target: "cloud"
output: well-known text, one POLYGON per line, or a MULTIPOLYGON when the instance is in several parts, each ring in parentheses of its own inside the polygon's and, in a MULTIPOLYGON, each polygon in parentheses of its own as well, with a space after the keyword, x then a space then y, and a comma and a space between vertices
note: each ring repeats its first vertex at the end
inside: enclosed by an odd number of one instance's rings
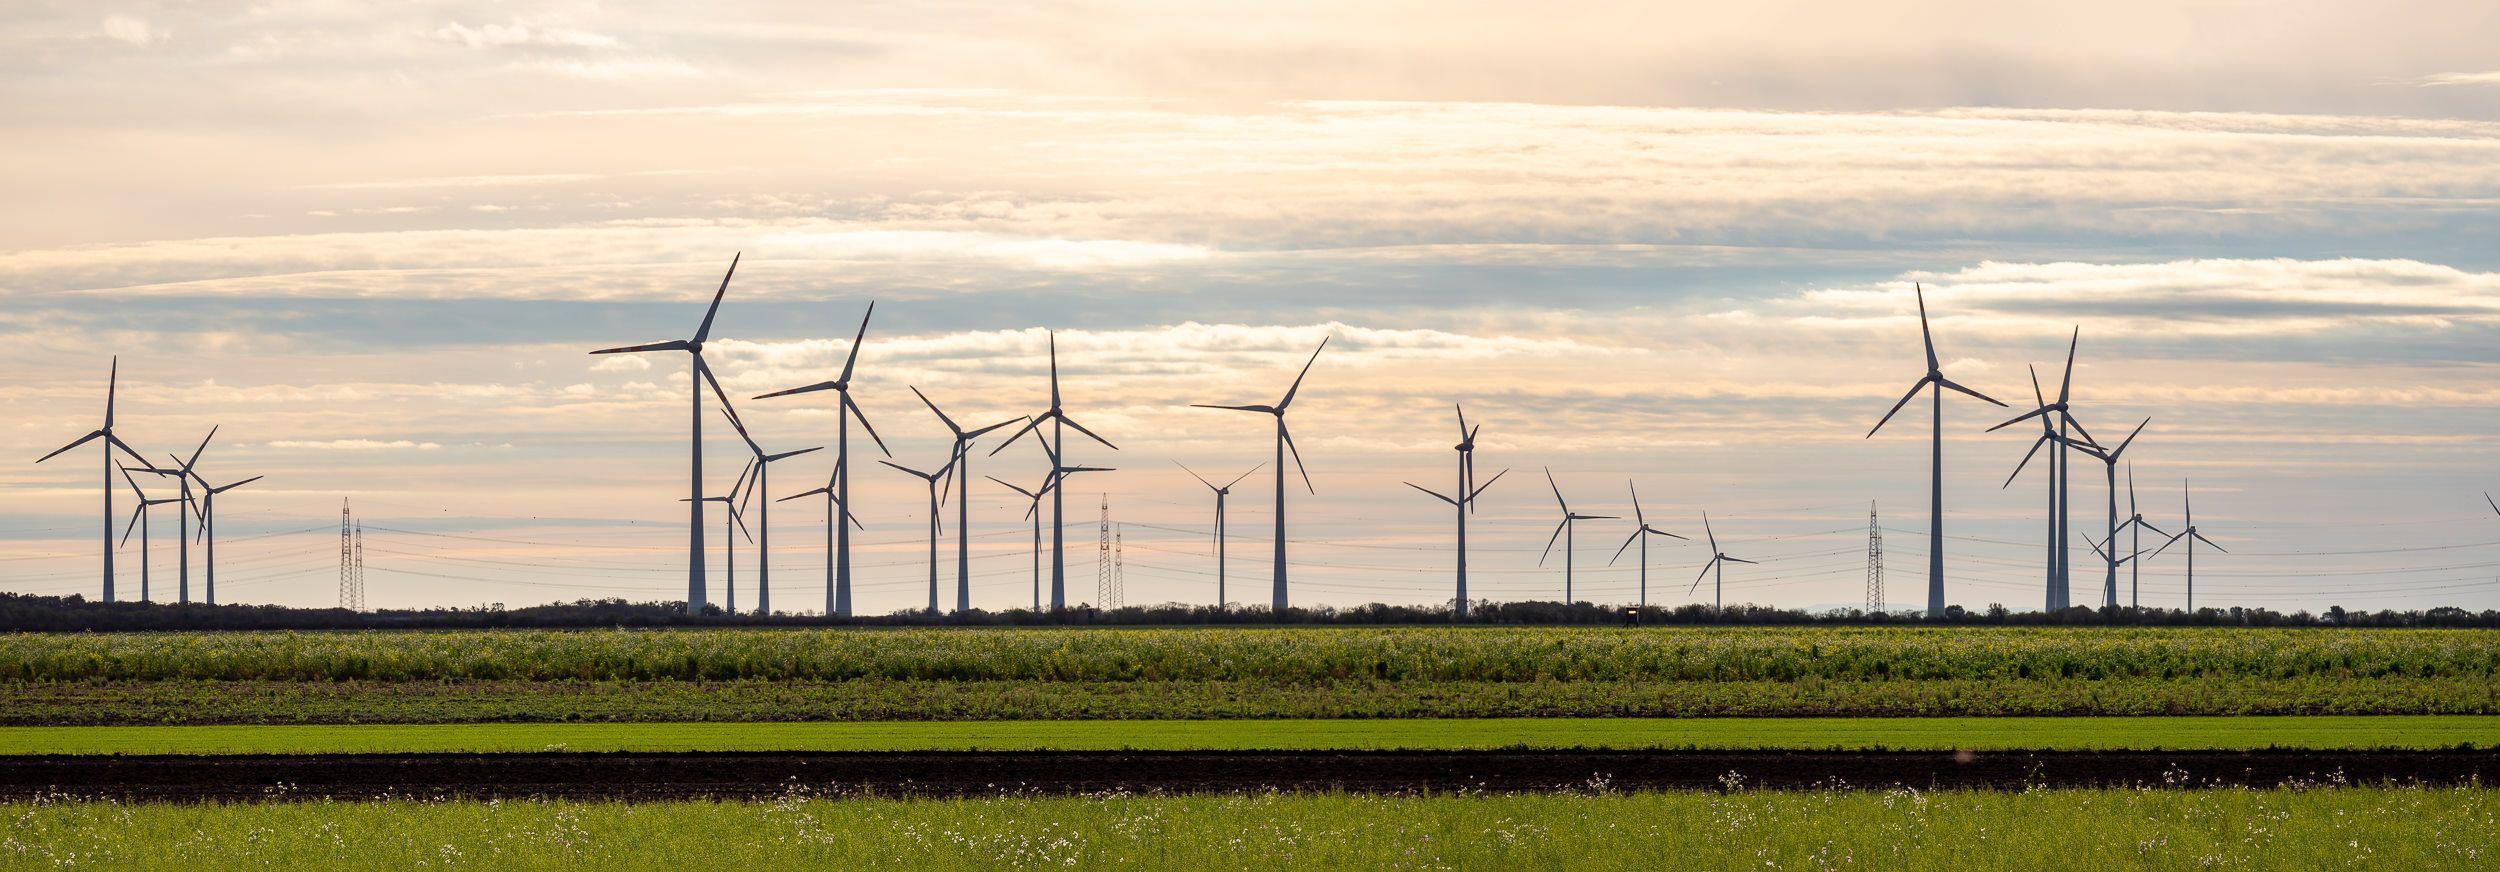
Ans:
POLYGON ((336 451, 362 452, 392 450, 416 450, 429 451, 441 449, 441 445, 432 441, 420 442, 401 440, 340 439, 336 440, 312 441, 281 440, 262 443, 269 448, 284 450, 336 451))
POLYGON ((622 44, 615 37, 587 31, 522 24, 486 24, 473 28, 456 21, 433 30, 431 35, 434 39, 460 44, 472 48, 487 48, 521 46, 577 48, 613 48, 622 44))
POLYGON ((1951 271, 1910 273, 1875 287, 1807 291, 1786 308, 1811 321, 1909 317, 1914 312, 1913 285, 1924 285, 1929 306, 1941 316, 2008 331, 2087 320, 2132 334, 2230 336, 2319 334, 2389 328, 2435 332, 2463 325, 2500 325, 2500 273, 2476 272, 2413 260, 2340 258, 2319 260, 2273 259, 2198 259, 2145 263, 1983 263, 1951 271))
POLYGON ((582 80, 612 82, 647 79, 689 78, 704 75, 702 70, 682 60, 662 57, 612 58, 591 60, 573 59, 543 59, 515 63, 517 69, 541 72, 582 80))
POLYGON ((596 372, 641 372, 651 369, 652 365, 648 358, 640 355, 623 354, 606 356, 589 366, 590 370, 596 372))
POLYGON ((101 24, 102 32, 108 38, 134 46, 145 47, 162 42, 167 38, 166 34, 156 31, 147 20, 126 14, 112 14, 104 17, 101 24))
POLYGON ((2414 80, 2415 84, 2426 87, 2469 86, 2500 86, 2500 71, 2487 71, 2485 72, 2463 72, 2434 74, 2414 80))

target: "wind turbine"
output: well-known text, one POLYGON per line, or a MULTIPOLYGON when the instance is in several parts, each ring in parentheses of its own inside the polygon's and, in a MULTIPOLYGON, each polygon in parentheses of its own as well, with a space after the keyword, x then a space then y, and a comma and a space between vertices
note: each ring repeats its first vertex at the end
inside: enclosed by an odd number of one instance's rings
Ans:
MULTIPOLYGON (((927 486, 929 497, 929 584, 927 613, 934 616, 939 613, 939 603, 937 541, 942 532, 941 506, 943 501, 941 483, 951 483, 951 471, 961 457, 951 452, 947 463, 934 471, 923 471, 881 460, 880 463, 922 479, 927 486)), ((959 603, 959 609, 967 604, 959 603)))
MULTIPOLYGON (((1111 449, 1118 450, 1117 446, 1067 416, 1063 410, 1056 366, 1055 333, 1049 339, 1050 406, 1045 410, 1029 418, 1026 424, 990 452, 993 456, 1029 432, 1045 443, 1044 450, 1051 457, 1055 477, 1064 457, 1064 433, 1061 426, 1070 427, 1111 449), (1053 426, 1049 437, 1044 439, 1038 428, 1046 420, 1053 426)), ((1064 489, 1052 490, 1052 536, 1051 609, 1055 613, 1065 608, 1064 489)))
POLYGON ((1226 569, 1227 563, 1226 546, 1227 530, 1225 508, 1230 489, 1250 474, 1255 473, 1264 463, 1253 467, 1225 485, 1218 487, 1176 460, 1174 465, 1179 466, 1212 491, 1216 499, 1215 514, 1212 536, 1216 550, 1218 569, 1218 590, 1217 605, 1219 611, 1225 610, 1229 601, 1226 594, 1226 569))
POLYGON ((2036 403, 2036 409, 1989 428, 1989 432, 2038 416, 2044 435, 2035 441, 2032 451, 2036 452, 2042 444, 2055 443, 2049 459, 2050 505, 2050 526, 2048 538, 2048 578, 2045 608, 2049 611, 2062 610, 2071 604, 2071 564, 2066 532, 2070 525, 2069 498, 2069 450, 2092 451, 2100 446, 2073 416, 2069 400, 2075 355, 2079 339, 2079 328, 2072 334, 2058 400, 2053 403, 2046 401, 2039 387, 2035 367, 2032 371, 2036 403), (2083 439, 2078 443, 2067 432, 2070 428, 2083 439), (2056 415, 2056 424, 2052 428, 2050 417, 2056 415))
MULTIPOLYGON (((724 399, 723 413, 753 456, 750 468, 754 479, 749 483, 748 500, 757 491, 769 493, 768 480, 769 464, 820 450, 820 446, 778 453, 767 453, 755 442, 734 411, 724 399)), ((761 534, 754 538, 758 545, 757 574, 757 614, 770 615, 769 505, 775 501, 767 501, 758 508, 759 518, 756 528, 761 534)), ((729 600, 734 607, 734 589, 729 600)))
POLYGON ((970 463, 967 450, 974 439, 993 430, 1022 421, 1021 417, 966 431, 915 386, 910 389, 941 421, 953 435, 952 452, 955 458, 953 474, 964 486, 956 489, 958 516, 958 553, 957 570, 958 611, 969 610, 969 547, 968 502, 970 463))
POLYGON ((985 477, 1026 497, 1030 503, 1024 517, 1032 522, 1032 554, 1031 558, 1033 587, 1033 610, 1038 613, 1041 609, 1041 574, 1040 565, 1041 543, 1041 526, 1039 507, 1041 498, 1056 487, 1058 480, 1055 474, 1044 477, 1044 482, 1035 490, 1029 490, 989 475, 985 477))
POLYGON ((1636 528, 1627 538, 1609 562, 1611 566, 1637 540, 1641 547, 1638 557, 1640 564, 1639 605, 1645 608, 1647 604, 1646 589, 1648 563, 1647 554, 1648 536, 1656 535, 1689 541, 1687 537, 1657 529, 1647 524, 1637 496, 1637 486, 1627 481, 1635 511, 1636 528))
POLYGON ((1474 435, 1481 425, 1471 428, 1467 424, 1461 407, 1453 405, 1457 411, 1461 440, 1454 448, 1458 455, 1454 492, 1456 497, 1439 493, 1407 481, 1408 486, 1450 504, 1456 513, 1457 541, 1454 617, 1460 621, 1466 618, 1469 606, 1467 587, 1467 518, 1475 509, 1479 495, 1505 474, 1507 469, 1497 472, 1493 479, 1480 486, 1476 485, 1473 463, 1474 435))
POLYGON ((2148 529, 2165 538, 2170 535, 2146 521, 2138 508, 2132 474, 2132 464, 2128 463, 2128 488, 2130 517, 2119 525, 2119 529, 2131 531, 2130 608, 2140 607, 2140 576, 2142 562, 2141 533, 2148 529))
POLYGON ((215 605, 214 524, 214 499, 216 495, 259 480, 264 476, 257 476, 220 486, 213 486, 187 464, 185 468, 191 478, 199 483, 203 490, 201 498, 201 525, 196 535, 205 539, 206 551, 204 563, 205 571, 205 604, 215 605))
POLYGON ((1928 611, 1929 617, 1941 617, 1945 611, 1943 548, 1942 470, 1942 399, 1944 390, 1950 389, 2001 407, 2005 404, 1946 378, 1941 372, 1939 359, 1934 347, 1923 301, 1923 287, 1916 287, 1927 371, 1892 409, 1866 434, 1869 439, 1902 408, 1922 390, 1933 386, 1933 428, 1931 440, 1931 521, 1929 554, 1928 611))
MULTIPOLYGON (((756 396, 763 399, 828 390, 838 392, 837 459, 829 499, 840 504, 847 515, 850 505, 847 468, 848 427, 854 415, 884 456, 892 456, 850 394, 851 381, 875 303, 871 301, 848 352, 841 375, 835 380, 756 396)), ((851 597, 850 525, 832 524, 836 539, 828 559, 827 613, 845 618, 852 614, 851 597)))
POLYGON ((178 510, 178 603, 189 604, 188 565, 188 547, 190 543, 190 517, 195 503, 191 488, 192 468, 217 431, 214 425, 188 461, 171 454, 167 456, 175 463, 171 469, 147 467, 146 472, 175 477, 180 493, 180 506, 178 510))
MULTIPOLYGON (((743 507, 739 501, 742 491, 751 499, 750 479, 757 467, 756 461, 750 459, 726 495, 702 497, 697 503, 716 502, 723 504, 725 513, 723 538, 725 553, 725 614, 733 616, 737 614, 735 606, 735 562, 734 533, 744 533, 751 542, 755 541, 752 532, 747 530, 743 522, 743 507)), ((689 603, 689 613, 698 614, 706 603, 689 603)))
POLYGON ((1618 516, 1583 515, 1572 511, 1563 497, 1548 467, 1544 471, 1563 514, 1538 563, 1541 567, 1558 539, 1562 540, 1566 556, 1566 579, 1564 604, 1575 602, 1573 591, 1573 570, 1574 534, 1577 520, 1614 519, 1618 516))
POLYGON ((686 501, 690 507, 688 563, 689 568, 687 605, 690 614, 699 613, 702 604, 708 602, 705 586, 702 493, 703 480, 702 391, 707 381, 724 406, 728 407, 728 398, 702 356, 702 350, 741 254, 734 256, 693 338, 595 350, 590 354, 633 353, 664 351, 683 351, 690 355, 691 408, 690 453, 690 497, 686 501))
POLYGON ((2186 550, 2186 585, 2187 611, 2193 614, 2193 575, 2195 543, 2200 541, 2228 554, 2222 546, 2203 536, 2193 519, 2192 508, 2187 481, 2183 479, 2182 491, 2183 497, 2183 529, 2172 537, 2151 555, 2157 557, 2171 545, 2183 539, 2189 540, 2186 550))
POLYGON ((2485 492, 2487 503, 2491 505, 2496 514, 2500 514, 2500 501, 2495 501, 2489 492, 2485 492))
POLYGON ((103 525, 102 600, 109 603, 115 601, 115 545, 111 533, 114 514, 112 483, 117 466, 111 454, 117 448, 144 466, 149 462, 114 433, 114 412, 117 389, 118 357, 114 356, 108 372, 108 395, 103 426, 40 458, 35 462, 40 463, 97 439, 104 440, 103 454, 104 466, 103 525))
POLYGON ((1705 578, 1712 578, 1714 582, 1713 611, 1723 610, 1723 566, 1728 563, 1756 564, 1758 562, 1733 557, 1725 554, 1715 542, 1715 535, 1709 523, 1707 513, 1704 511, 1705 531, 1713 555, 1688 590, 1688 596, 1697 588, 1699 581, 1705 578))
POLYGON ((1285 423, 1285 415, 1303 380, 1330 338, 1325 337, 1280 401, 1274 405, 1226 405, 1192 404, 1193 407, 1242 411, 1268 414, 1274 417, 1276 438, 1275 461, 1274 551, 1272 598, 1272 611, 1280 620, 1288 605, 1288 578, 1284 460, 1288 448, 1292 451, 1295 464, 1311 494, 1315 491, 1285 423))
POLYGON ((848 526, 864 529, 864 525, 850 513, 837 495, 838 485, 844 478, 845 461, 838 461, 824 486, 775 500, 781 502, 820 494, 826 497, 826 542, 829 585, 835 562, 833 556, 836 552, 836 527, 844 520, 848 520, 848 526))
MULTIPOLYGON (((2116 513, 2117 475, 2118 464, 2124 453, 2149 422, 2149 416, 2116 447, 2105 450, 2083 447, 2077 449, 2104 463, 2107 498, 2107 541, 2113 542, 2120 526, 2116 513)), ((2112 551, 2103 554, 2107 567, 2104 590, 2103 608, 2115 608, 2118 559, 2112 551)))
MULTIPOLYGON (((131 474, 135 470, 130 467, 119 467, 124 479, 138 500, 132 518, 142 541, 142 585, 141 602, 151 602, 150 579, 150 546, 149 519, 152 514, 149 510, 154 505, 168 504, 184 501, 180 497, 156 499, 149 498, 131 474)), ((133 523, 126 523, 121 545, 125 547, 133 527, 133 523)), ((161 474, 166 471, 143 467, 136 470, 161 474)))

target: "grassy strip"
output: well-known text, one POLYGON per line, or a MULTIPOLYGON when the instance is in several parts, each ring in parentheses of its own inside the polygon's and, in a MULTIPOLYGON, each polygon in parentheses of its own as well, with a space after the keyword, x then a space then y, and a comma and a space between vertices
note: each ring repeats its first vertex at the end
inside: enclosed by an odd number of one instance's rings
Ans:
POLYGON ((1248 681, 1029 682, 1018 681, 660 682, 490 681, 453 682, 20 682, 0 685, 0 726, 53 725, 774 721, 1549 717, 1795 717, 2500 714, 2500 681, 2458 678, 2212 678, 2181 679, 1633 682, 1629 681, 1403 682, 1356 680, 1306 684, 1248 681))
POLYGON ((578 751, 1256 750, 1479 749, 1502 748, 1715 749, 2232 750, 2276 747, 2316 749, 2445 748, 2463 745, 2500 746, 2500 719, 2476 716, 2315 717, 1607 719, 1443 719, 1365 720, 910 722, 112 727, 0 727, 0 754, 268 754, 578 751))
POLYGON ((146 805, 71 802, 0 806, 9 823, 5 847, 13 864, 131 869, 403 869, 441 865, 524 870, 687 868, 728 862, 754 868, 1083 868, 1298 869, 1409 868, 1512 869, 1782 869, 1981 870, 2203 868, 2310 870, 2334 868, 2487 869, 2500 853, 2500 790, 2337 788, 2331 789, 1748 794, 1692 793, 1425 797, 1313 796, 1029 798, 932 801, 794 798, 762 803, 429 803, 146 805))
POLYGON ((1048 682, 1257 681, 1304 685, 1357 680, 1408 682, 2178 679, 2196 677, 2375 679, 2402 678, 2493 679, 2500 676, 2500 631, 2036 628, 1230 628, 1174 629, 679 630, 0 635, 0 680, 27 681, 418 681, 431 680, 714 681, 1025 681, 1048 682))

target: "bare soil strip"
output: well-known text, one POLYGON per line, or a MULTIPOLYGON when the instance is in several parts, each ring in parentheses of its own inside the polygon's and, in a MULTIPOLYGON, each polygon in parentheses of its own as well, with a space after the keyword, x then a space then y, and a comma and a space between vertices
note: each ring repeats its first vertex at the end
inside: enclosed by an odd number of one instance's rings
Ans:
POLYGON ((29 756, 0 759, 0 798, 71 797, 142 801, 239 801, 384 798, 753 799, 791 794, 968 797, 1027 794, 1311 792, 1416 793, 1701 789, 1810 789, 2277 786, 2287 784, 2500 784, 2500 751, 2021 752, 1571 752, 1509 751, 1379 752, 1192 752, 557 753, 214 756, 29 756))

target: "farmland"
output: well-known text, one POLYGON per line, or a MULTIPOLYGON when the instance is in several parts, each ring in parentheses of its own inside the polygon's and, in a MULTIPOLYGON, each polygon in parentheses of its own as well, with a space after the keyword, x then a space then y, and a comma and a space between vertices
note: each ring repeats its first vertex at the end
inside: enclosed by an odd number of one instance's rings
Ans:
POLYGON ((786 630, 0 635, 0 722, 11 725, 1113 719, 1627 717, 2306 715, 2500 713, 2500 633, 2472 631, 2128 629, 1788 629, 1233 628, 1138 630, 786 630))
POLYGON ((1053 868, 1135 865, 1163 868, 1751 868, 1762 869, 2333 868, 2482 869, 2500 854, 2500 793, 2484 788, 2307 787, 2255 790, 1824 791, 1807 793, 1691 792, 1431 796, 1277 795, 1186 797, 995 798, 978 800, 824 799, 801 795, 748 803, 431 802, 200 804, 37 803, 9 805, 0 853, 10 865, 124 868, 404 868, 467 865, 511 869, 662 868, 721 862, 852 868, 1053 868))

